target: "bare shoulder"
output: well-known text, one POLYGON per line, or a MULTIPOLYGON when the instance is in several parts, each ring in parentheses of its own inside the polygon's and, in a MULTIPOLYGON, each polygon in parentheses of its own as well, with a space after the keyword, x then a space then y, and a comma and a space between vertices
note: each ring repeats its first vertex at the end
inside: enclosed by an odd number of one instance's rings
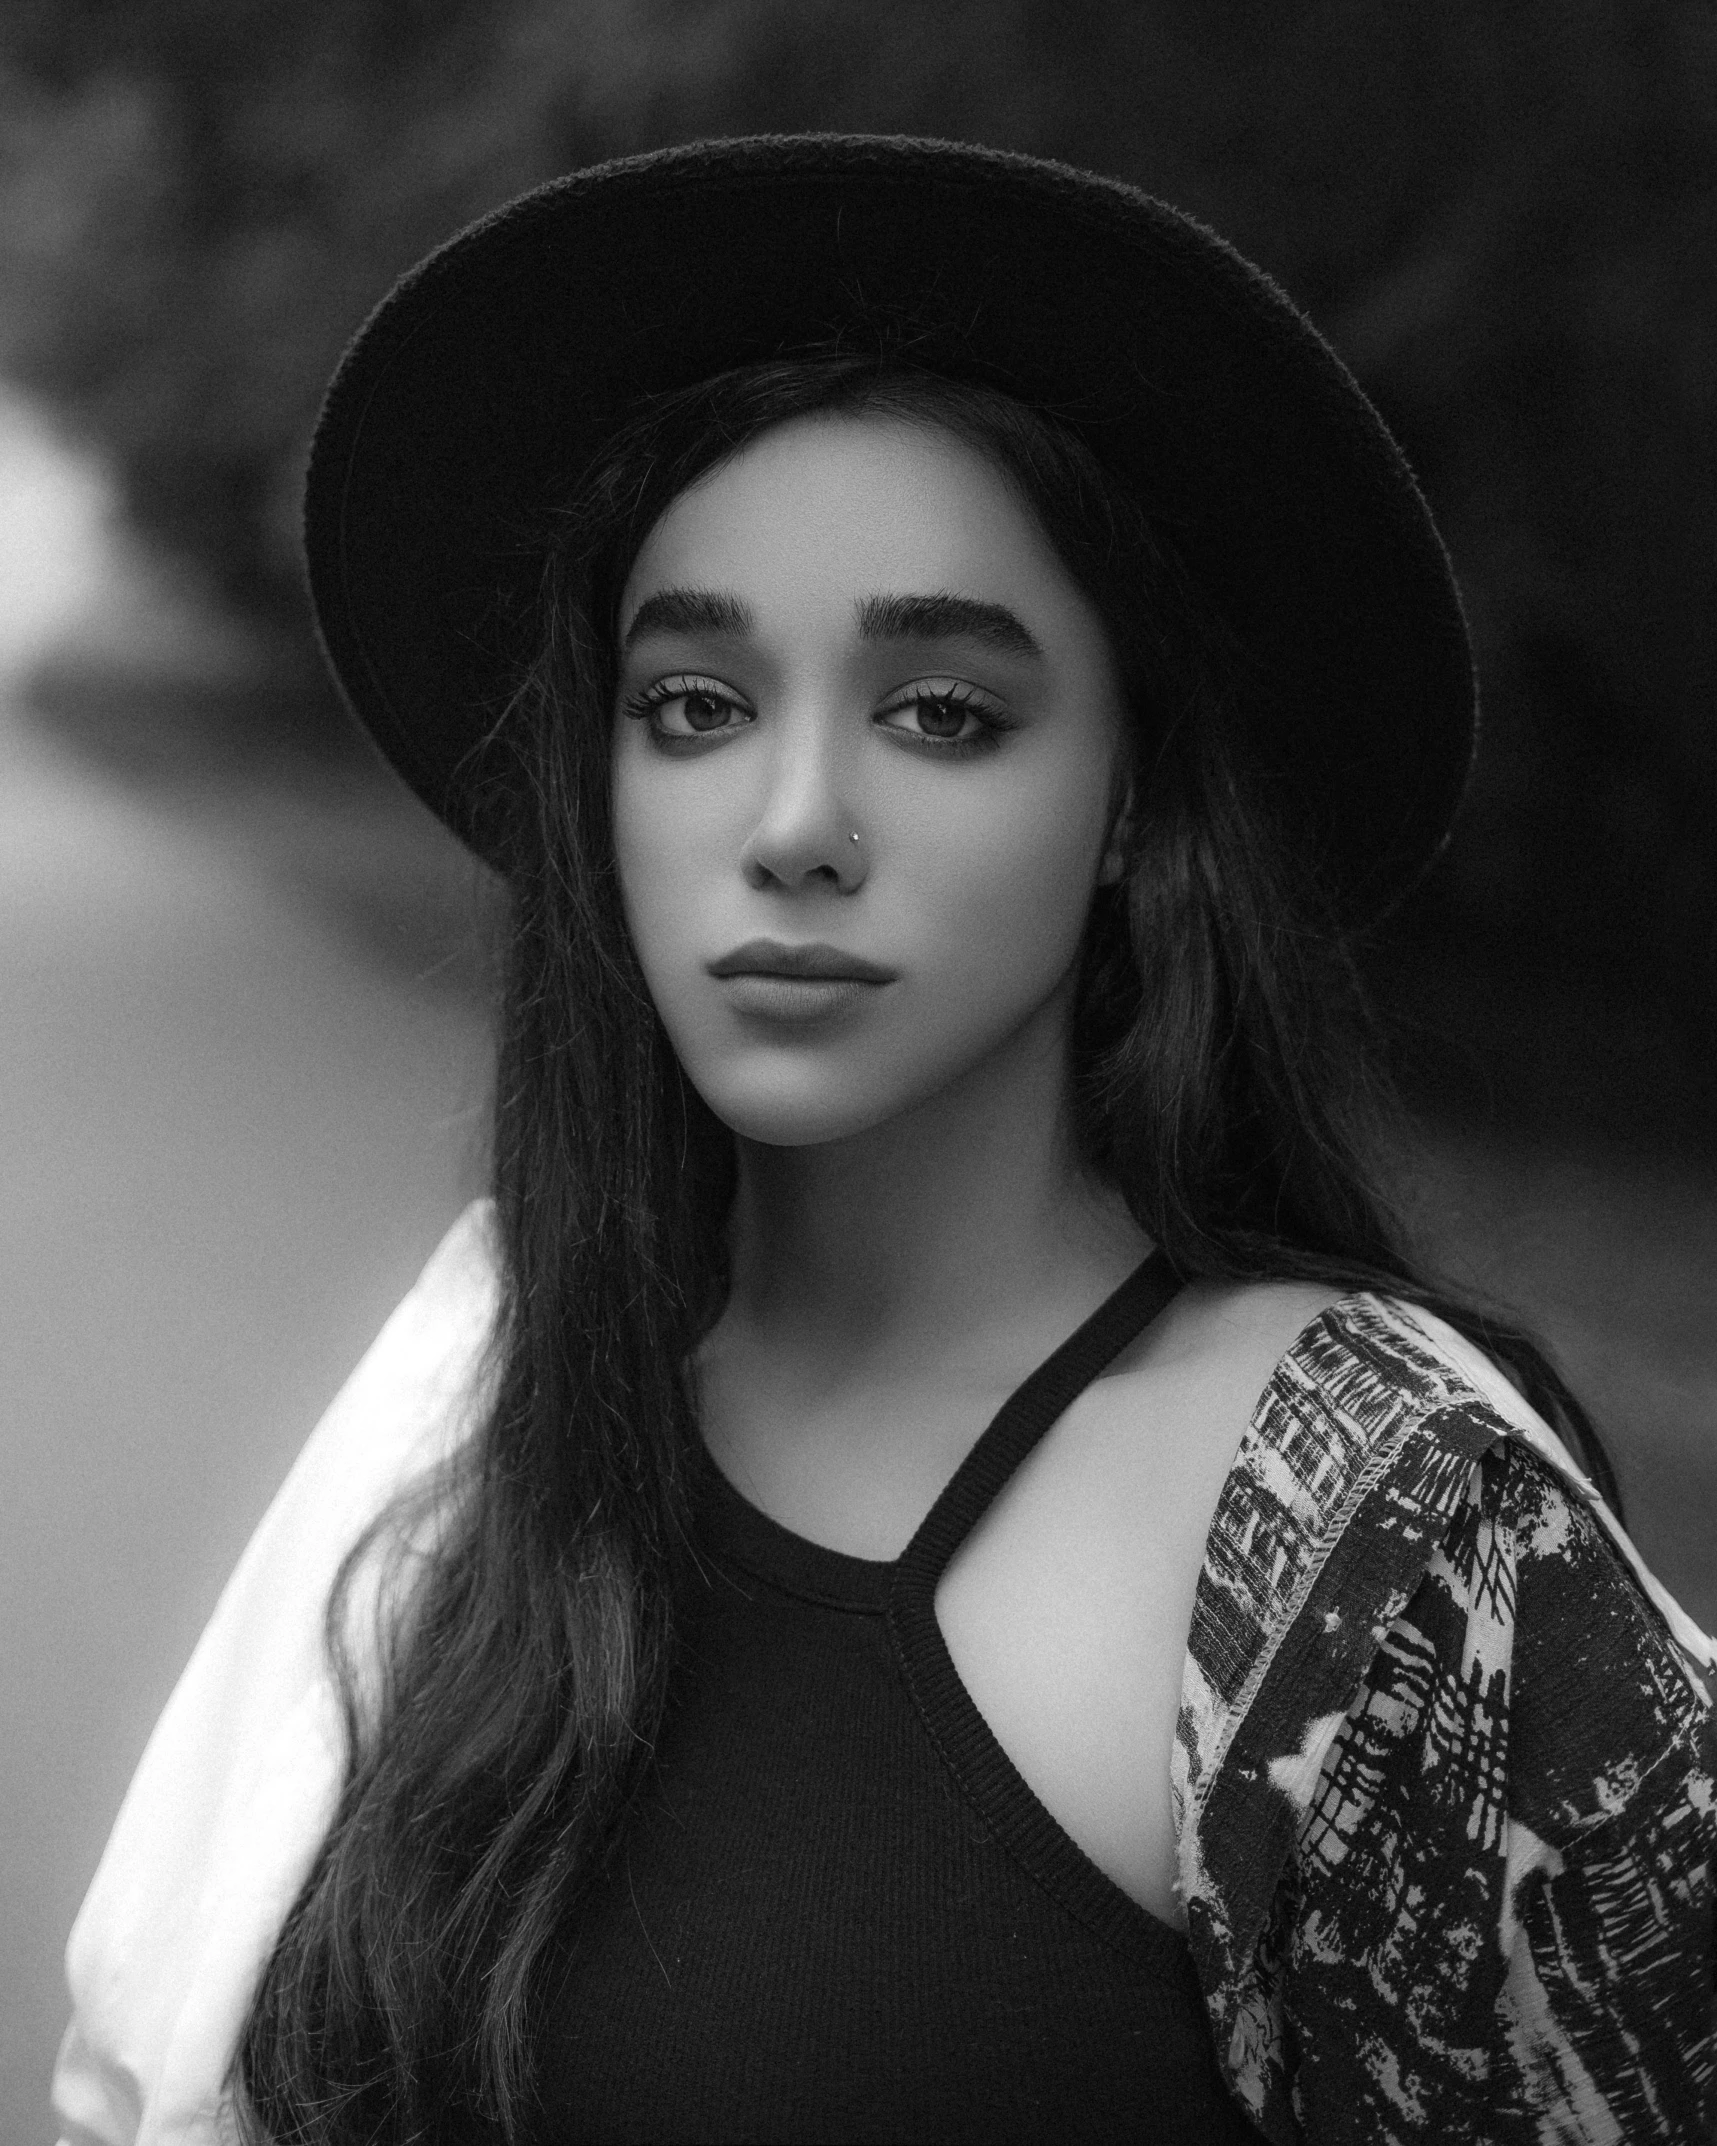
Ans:
POLYGON ((1237 1446, 1275 1369, 1302 1334, 1345 1294, 1332 1285, 1296 1281, 1236 1282, 1191 1283, 1111 1369, 1120 1391, 1147 1408, 1158 1422, 1170 1415, 1183 1435, 1196 1433, 1237 1446))
POLYGON ((937 1590, 936 1613, 958 1672, 996 1736, 1041 1801, 1099 1867, 1152 1914, 1185 1926, 1175 1889, 1175 1844, 1169 1781, 1187 1645, 1209 1529, 1235 1456, 1276 1364, 1340 1292, 1288 1283, 1190 1286, 1080 1396, 1026 1459, 951 1563, 937 1590))
POLYGON ((1272 1376, 1297 1339, 1346 1293, 1322 1283, 1209 1283, 1188 1286, 1076 1404, 1058 1435, 1046 1440, 1040 1469, 1045 1480, 1059 1474, 1079 1508, 1087 1544, 1104 1541, 1115 1575, 1132 1574, 1135 1586, 1162 1590, 1174 1607, 1156 1642, 1169 1647, 1177 1665, 1208 1533, 1229 1472, 1272 1376))
POLYGON ((1229 1472, 1276 1369, 1299 1337, 1346 1293, 1329 1285, 1289 1281, 1249 1283, 1192 1283, 1111 1367, 1111 1375, 1089 1391, 1090 1415, 1106 1434, 1088 1443, 1089 1464, 1113 1510, 1149 1532, 1152 1555, 1166 1557, 1189 1584, 1202 1558, 1205 1536, 1229 1472))

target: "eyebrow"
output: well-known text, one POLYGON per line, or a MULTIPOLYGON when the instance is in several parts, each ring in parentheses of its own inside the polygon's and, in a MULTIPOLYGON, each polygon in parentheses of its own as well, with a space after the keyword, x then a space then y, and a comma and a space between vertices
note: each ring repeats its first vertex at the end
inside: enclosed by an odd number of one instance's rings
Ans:
POLYGON ((920 595, 881 595, 867 598, 857 607, 860 638, 877 641, 962 639, 977 642, 1006 653, 1036 658, 1043 654, 1038 642, 1018 616, 1005 606, 948 593, 920 595))
POLYGON ((751 633, 755 622, 751 608, 730 594, 691 588, 669 588, 653 593, 639 606, 625 632, 621 652, 628 652, 638 639, 652 633, 705 633, 737 638, 751 633))
MULTIPOLYGON (((964 638, 1012 655, 1040 658, 1043 649, 1020 618, 1007 606, 944 592, 925 594, 890 594, 867 597, 856 605, 858 633, 862 640, 881 642, 906 640, 935 641, 964 638)), ((623 641, 623 654, 649 634, 703 633, 738 639, 753 632, 756 618, 750 607, 730 593, 684 587, 658 590, 644 600, 629 623, 623 641)))

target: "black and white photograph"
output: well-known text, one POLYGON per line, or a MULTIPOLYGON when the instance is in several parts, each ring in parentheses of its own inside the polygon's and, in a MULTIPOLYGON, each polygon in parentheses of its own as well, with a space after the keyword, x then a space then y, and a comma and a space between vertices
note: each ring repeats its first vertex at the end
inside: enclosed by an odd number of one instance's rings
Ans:
POLYGON ((1714 0, 1278 0, 0 0, 0 1719, 0 2137, 57 2146, 1119 2146, 1692 2146, 1717 2137, 1717 19, 1714 0))

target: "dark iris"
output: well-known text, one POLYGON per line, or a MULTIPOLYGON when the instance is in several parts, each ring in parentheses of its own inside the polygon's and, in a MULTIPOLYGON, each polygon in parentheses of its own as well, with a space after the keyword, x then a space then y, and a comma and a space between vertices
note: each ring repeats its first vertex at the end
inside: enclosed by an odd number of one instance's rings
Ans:
POLYGON ((929 735, 942 736, 957 735, 964 720, 966 710, 960 703, 944 698, 926 698, 917 702, 921 728, 929 735))
POLYGON ((705 730, 720 727, 725 711, 725 703, 706 692, 692 690, 683 695, 683 705, 688 724, 695 730, 705 730))

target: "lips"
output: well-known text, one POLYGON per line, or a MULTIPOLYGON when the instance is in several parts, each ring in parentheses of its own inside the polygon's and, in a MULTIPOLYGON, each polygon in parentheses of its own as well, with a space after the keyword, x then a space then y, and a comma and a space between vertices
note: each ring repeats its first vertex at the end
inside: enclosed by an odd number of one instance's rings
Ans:
POLYGON ((863 958, 820 943, 792 945, 766 940, 753 940, 709 963, 709 973, 717 978, 747 975, 774 976, 801 979, 855 981, 877 984, 893 981, 895 973, 863 958))

